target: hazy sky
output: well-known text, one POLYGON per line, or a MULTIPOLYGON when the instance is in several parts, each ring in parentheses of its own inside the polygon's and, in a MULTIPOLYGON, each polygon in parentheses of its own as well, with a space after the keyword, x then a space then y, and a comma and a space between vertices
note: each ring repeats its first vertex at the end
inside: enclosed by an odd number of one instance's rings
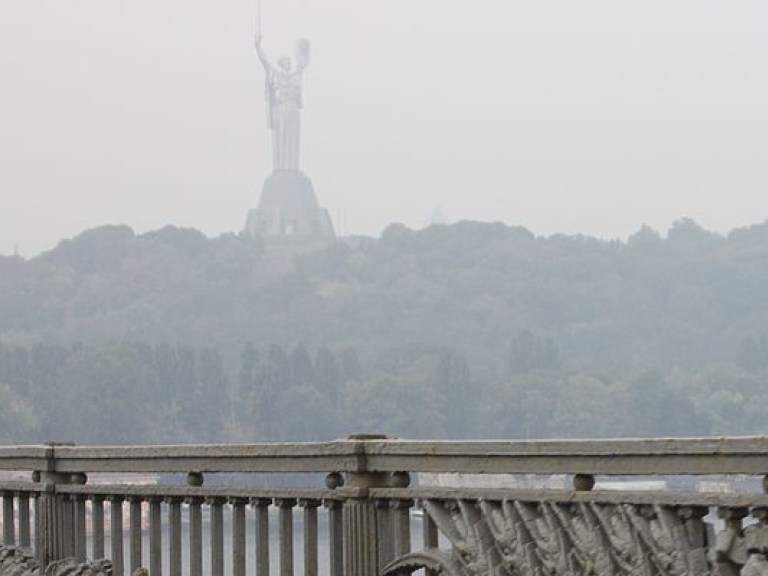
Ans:
MULTIPOLYGON (((289 50, 295 37, 306 36, 312 42, 312 64, 306 76, 303 153, 305 170, 337 223, 343 215, 348 233, 375 235, 394 220, 420 228, 438 205, 450 220, 473 219, 521 224, 540 234, 559 232, 625 237, 645 223, 663 231, 679 217, 691 217, 707 228, 722 231, 768 218, 768 1, 752 0, 263 0, 265 48, 274 58, 289 50)), ((195 227, 210 235, 240 230, 270 168, 269 136, 264 119, 263 74, 253 50, 253 0, 0 0, 0 253, 35 254, 84 229, 107 223, 127 223, 142 232, 169 224, 195 227)))

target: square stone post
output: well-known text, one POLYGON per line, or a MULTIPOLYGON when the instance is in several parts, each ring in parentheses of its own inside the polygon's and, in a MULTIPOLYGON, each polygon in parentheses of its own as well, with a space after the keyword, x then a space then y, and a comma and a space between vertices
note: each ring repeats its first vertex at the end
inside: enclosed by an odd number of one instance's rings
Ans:
POLYGON ((352 435, 349 440, 358 441, 358 467, 356 471, 345 474, 343 487, 336 489, 343 502, 343 540, 344 574, 359 576, 379 576, 382 561, 388 560, 380 557, 381 542, 391 540, 391 534, 381 532, 389 529, 385 522, 389 519, 388 508, 382 507, 382 503, 370 497, 370 490, 374 488, 382 488, 390 486, 390 474, 384 473, 368 472, 365 453, 365 441, 387 439, 382 435, 352 435))
POLYGON ((64 474, 56 472, 56 462, 55 451, 57 446, 72 446, 72 443, 47 443, 45 470, 37 470, 33 475, 34 480, 42 484, 43 489, 38 498, 38 507, 36 532, 38 540, 38 546, 37 555, 42 569, 52 562, 69 557, 75 556, 75 534, 77 528, 72 504, 66 494, 59 494, 56 489, 57 485, 68 484, 79 481, 81 475, 64 474))

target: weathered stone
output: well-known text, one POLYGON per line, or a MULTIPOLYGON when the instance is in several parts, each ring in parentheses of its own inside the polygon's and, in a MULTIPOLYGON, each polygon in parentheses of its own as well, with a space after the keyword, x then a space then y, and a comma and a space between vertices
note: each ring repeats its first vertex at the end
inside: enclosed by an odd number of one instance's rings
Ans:
MULTIPOLYGON (((707 555, 707 544, 699 535, 706 534, 700 509, 656 506, 651 514, 640 506, 627 504, 580 503, 562 502, 480 501, 479 505, 469 500, 453 500, 427 500, 424 505, 425 510, 451 545, 450 551, 428 550, 397 559, 385 568, 384 575, 410 573, 422 568, 459 576, 505 576, 535 574, 549 575, 704 576, 711 573, 707 555)), ((750 559, 749 574, 764 576, 759 559, 750 559)))
POLYGON ((39 565, 32 550, 24 548, 0 546, 0 576, 6 576, 39 575, 39 565))
POLYGON ((740 576, 768 576, 768 562, 764 554, 752 554, 740 573, 740 576))
POLYGON ((88 563, 81 563, 72 557, 50 563, 42 573, 39 564, 35 557, 34 552, 30 549, 18 547, 0 546, 0 576, 113 576, 112 563, 108 560, 99 560, 88 563))
POLYGON ((329 239, 335 236, 329 212, 319 206, 312 182, 302 172, 281 170, 275 172, 265 181, 258 208, 250 212, 246 224, 246 232, 251 235, 265 238, 271 241, 280 238, 307 241, 329 239))

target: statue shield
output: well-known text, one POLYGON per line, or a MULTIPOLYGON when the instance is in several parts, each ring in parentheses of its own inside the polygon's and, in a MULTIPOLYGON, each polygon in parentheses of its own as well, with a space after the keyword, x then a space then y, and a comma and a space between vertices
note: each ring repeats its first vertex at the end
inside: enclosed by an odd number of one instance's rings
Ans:
POLYGON ((296 42, 296 60, 298 68, 302 69, 307 67, 310 62, 310 45, 308 40, 304 39, 301 39, 296 42))

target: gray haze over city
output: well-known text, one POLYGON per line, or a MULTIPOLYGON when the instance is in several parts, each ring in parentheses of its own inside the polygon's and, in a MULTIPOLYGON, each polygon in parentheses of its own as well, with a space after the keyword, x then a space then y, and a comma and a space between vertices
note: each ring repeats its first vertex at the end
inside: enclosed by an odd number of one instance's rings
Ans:
MULTIPOLYGON (((610 0, 519 2, 439 0, 263 0, 264 49, 274 58, 289 50, 296 36, 312 41, 312 64, 306 75, 303 165, 342 234, 378 235, 392 221, 419 229, 439 207, 450 221, 470 219, 520 224, 538 234, 583 233, 604 238, 626 237, 645 223, 663 232, 677 219, 690 216, 705 228, 722 232, 764 219, 768 211, 768 146, 767 5, 764 1, 689 0, 629 2, 610 0)), ((107 223, 126 223, 143 232, 170 224, 197 228, 209 235, 239 231, 270 169, 269 137, 264 118, 264 76, 253 49, 254 11, 252 0, 205 2, 195 0, 3 0, 0 13, 0 253, 32 256, 83 230, 107 223)))

